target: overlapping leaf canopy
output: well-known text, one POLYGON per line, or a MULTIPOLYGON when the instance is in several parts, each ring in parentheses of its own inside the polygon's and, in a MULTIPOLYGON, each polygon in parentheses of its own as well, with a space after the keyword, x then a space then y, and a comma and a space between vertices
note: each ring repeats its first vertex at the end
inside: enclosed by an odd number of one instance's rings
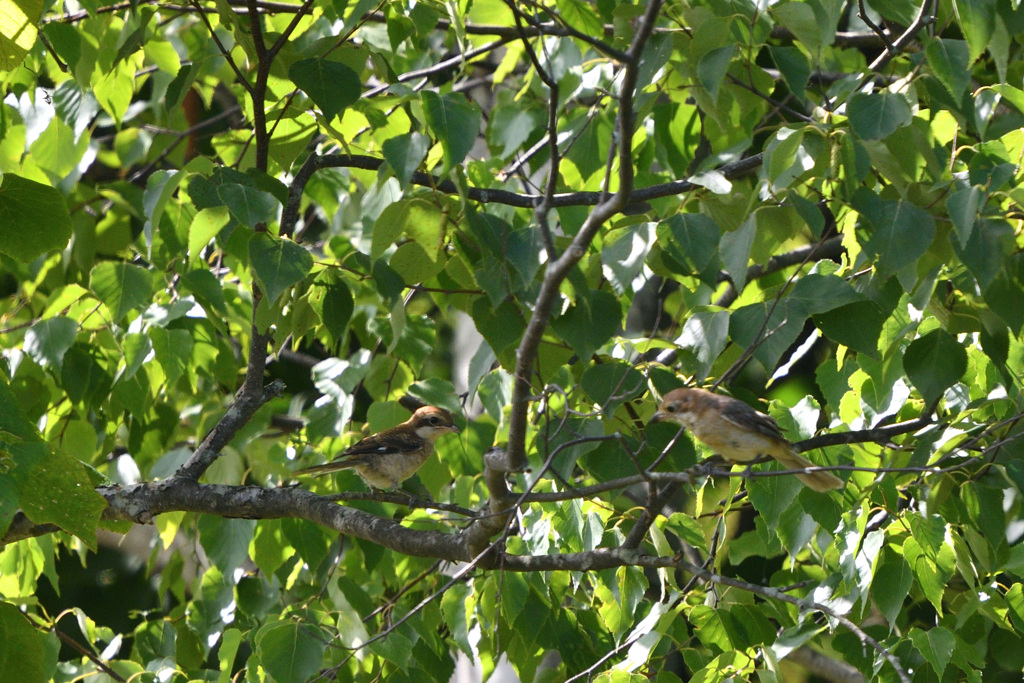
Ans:
POLYGON ((1024 157, 1024 10, 1014 2, 876 0, 504 2, 243 1, 38 4, 0 0, 0 538, 0 679, 72 681, 93 674, 113 680, 449 680, 460 655, 490 674, 504 660, 523 680, 798 681, 806 670, 828 680, 1019 681, 1024 664, 1021 426, 1024 311, 1021 162, 1024 157), (848 482, 843 490, 819 495, 767 463, 745 471, 694 465, 708 454, 669 425, 646 425, 660 394, 685 383, 717 386, 770 411, 800 448, 848 482), (334 457, 360 436, 403 421, 411 400, 452 409, 462 427, 407 487, 431 506, 410 505, 408 495, 368 492, 353 473, 302 485, 317 494, 342 493, 343 505, 283 485, 294 467, 334 457), (36 586, 62 586, 68 554, 153 522, 150 608, 118 633, 106 612, 61 617, 36 586), (507 444, 506 458, 483 459, 492 443, 507 444))

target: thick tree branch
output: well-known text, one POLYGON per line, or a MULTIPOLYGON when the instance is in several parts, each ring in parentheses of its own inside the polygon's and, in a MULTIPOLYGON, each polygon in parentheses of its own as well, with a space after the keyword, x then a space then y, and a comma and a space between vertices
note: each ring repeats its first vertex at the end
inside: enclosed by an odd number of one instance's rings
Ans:
MULTIPOLYGON (((188 462, 175 477, 163 482, 152 482, 124 488, 104 487, 98 489, 111 506, 104 514, 104 519, 125 520, 150 524, 154 515, 171 511, 204 512, 229 517, 261 518, 300 517, 348 533, 349 529, 336 527, 333 522, 321 522, 322 513, 307 516, 311 499, 341 509, 348 509, 334 504, 332 500, 367 498, 354 493, 322 497, 301 489, 221 486, 200 484, 182 472, 193 472, 188 462), (288 492, 297 492, 294 500, 288 492)), ((683 472, 648 472, 563 491, 515 494, 510 492, 504 480, 504 474, 514 470, 504 449, 496 448, 485 454, 485 474, 491 495, 490 514, 476 517, 475 523, 485 519, 508 517, 517 505, 581 499, 647 482, 668 483, 688 483, 708 473, 703 462, 683 472)), ((824 434, 796 443, 797 451, 805 451, 830 445, 872 442, 885 443, 895 436, 914 432, 931 423, 929 418, 924 417, 879 428, 824 434)), ((12 522, 0 545, 59 531, 53 524, 36 525, 20 512, 12 522)), ((876 468, 837 465, 814 468, 830 471, 904 472, 919 471, 932 472, 936 468, 876 468)), ((586 441, 606 441, 621 438, 615 434, 562 443, 549 456, 549 462, 564 449, 586 441)), ((483 525, 488 533, 475 532, 478 541, 499 532, 504 520, 483 525)), ((386 533, 381 536, 359 536, 391 548, 386 533)), ((408 503, 399 495, 382 497, 377 493, 372 499, 408 503)), ((742 473, 712 472, 721 476, 742 476, 742 473)), ((779 476, 780 472, 757 473, 753 476, 779 476)), ((385 532, 389 529, 365 524, 363 527, 385 532)), ((449 511, 464 514, 469 511, 453 509, 449 511)), ((446 555, 435 555, 441 559, 452 559, 446 555)), ((242 423, 230 421, 240 427, 242 423)))
MULTIPOLYGON (((407 528, 395 521, 337 504, 326 498, 296 487, 274 488, 204 484, 181 478, 172 478, 164 481, 150 482, 125 487, 105 486, 96 490, 107 499, 108 507, 103 511, 102 519, 108 521, 128 521, 140 524, 150 524, 158 514, 177 511, 211 514, 223 517, 257 519, 302 518, 338 532, 373 541, 402 554, 456 561, 469 561, 473 557, 468 553, 463 535, 407 528)), ((2 540, 4 544, 45 533, 44 527, 31 527, 18 519, 2 540)), ((52 531, 52 524, 45 528, 52 531)))

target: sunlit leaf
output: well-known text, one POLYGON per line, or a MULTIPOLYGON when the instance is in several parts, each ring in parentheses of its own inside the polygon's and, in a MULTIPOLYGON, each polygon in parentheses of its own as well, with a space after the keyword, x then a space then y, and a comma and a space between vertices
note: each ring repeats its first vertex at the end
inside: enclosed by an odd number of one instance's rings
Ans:
POLYGON ((325 59, 306 59, 295 62, 289 69, 289 76, 297 86, 307 93, 320 108, 326 118, 331 119, 359 99, 362 86, 358 74, 345 64, 325 59))

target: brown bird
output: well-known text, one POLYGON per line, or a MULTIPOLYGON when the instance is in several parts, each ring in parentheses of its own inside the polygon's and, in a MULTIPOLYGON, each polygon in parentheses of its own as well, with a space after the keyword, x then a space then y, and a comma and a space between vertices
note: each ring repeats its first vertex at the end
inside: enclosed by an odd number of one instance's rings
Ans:
POLYGON ((307 475, 317 476, 351 468, 370 486, 377 489, 396 489, 402 482, 410 477, 423 465, 433 452, 435 441, 446 433, 461 431, 453 422, 451 414, 441 408, 426 406, 416 410, 408 420, 394 427, 366 437, 347 449, 335 459, 324 464, 297 470, 293 474, 299 476, 307 475))
MULTIPOLYGON (((740 400, 695 388, 684 388, 671 391, 666 395, 650 422, 669 421, 687 427, 695 437, 729 461, 744 463, 763 455, 771 456, 787 469, 798 470, 816 466, 814 463, 799 455, 793 445, 785 438, 775 420, 740 400)), ((822 492, 843 487, 844 482, 827 471, 797 472, 796 477, 813 490, 822 492)))

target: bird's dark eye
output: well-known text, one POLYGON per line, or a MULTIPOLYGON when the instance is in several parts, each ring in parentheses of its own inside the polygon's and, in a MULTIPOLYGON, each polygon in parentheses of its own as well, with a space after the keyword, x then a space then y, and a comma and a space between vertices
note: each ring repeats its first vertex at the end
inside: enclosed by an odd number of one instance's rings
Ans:
POLYGON ((667 411, 671 413, 672 413, 676 412, 677 408, 675 404, 670 404, 670 405, 666 407, 667 411))
POLYGON ((435 425, 439 424, 440 420, 440 418, 436 416, 433 416, 428 419, 428 421, 431 425, 435 425))

